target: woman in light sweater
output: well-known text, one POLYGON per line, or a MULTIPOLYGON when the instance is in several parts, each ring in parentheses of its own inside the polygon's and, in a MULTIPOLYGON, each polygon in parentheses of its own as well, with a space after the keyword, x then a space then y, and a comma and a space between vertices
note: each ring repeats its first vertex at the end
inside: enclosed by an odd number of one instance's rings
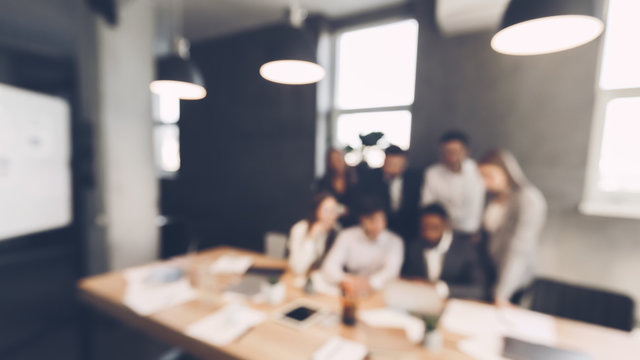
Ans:
POLYGON ((319 267, 334 241, 338 230, 339 230, 337 221, 340 214, 340 206, 335 197, 328 193, 321 193, 313 197, 312 211, 309 216, 305 219, 299 221, 291 228, 289 236, 289 266, 295 274, 301 276, 306 275, 309 271, 319 267))
POLYGON ((535 274, 536 253, 540 237, 544 227, 547 213, 547 207, 544 197, 540 191, 528 181, 516 159, 510 152, 503 150, 494 150, 486 155, 479 163, 479 168, 486 185, 488 200, 483 219, 483 226, 489 238, 485 248, 495 268, 496 281, 493 290, 494 301, 499 305, 504 305, 512 301, 517 301, 523 290, 529 285, 535 274))

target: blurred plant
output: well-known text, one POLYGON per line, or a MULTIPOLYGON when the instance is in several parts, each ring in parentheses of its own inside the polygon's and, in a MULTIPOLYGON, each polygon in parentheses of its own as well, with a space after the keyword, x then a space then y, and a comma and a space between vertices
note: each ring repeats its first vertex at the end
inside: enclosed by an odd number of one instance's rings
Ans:
POLYGON ((365 162, 369 167, 374 168, 381 167, 384 160, 384 148, 389 144, 383 144, 384 133, 380 132, 373 132, 364 135, 360 134, 359 136, 361 143, 361 147, 354 148, 348 144, 344 149, 345 155, 345 160, 349 166, 358 166, 365 162))

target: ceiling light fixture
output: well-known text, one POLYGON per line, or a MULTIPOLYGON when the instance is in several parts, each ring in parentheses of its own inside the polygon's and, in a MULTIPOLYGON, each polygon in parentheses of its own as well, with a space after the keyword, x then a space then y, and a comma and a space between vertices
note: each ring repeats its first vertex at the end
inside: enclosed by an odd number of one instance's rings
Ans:
POLYGON ((171 35, 168 37, 172 39, 169 54, 156 60, 156 79, 150 83, 150 90, 158 95, 186 100, 196 100, 204 98, 207 93, 205 87, 204 79, 198 67, 190 59, 190 45, 188 40, 181 36, 183 11, 181 1, 172 1, 163 5, 169 6, 170 24, 171 35))
POLYGON ((585 0, 512 0, 506 11, 501 25, 498 31, 491 40, 491 47, 497 52, 510 55, 535 55, 552 53, 571 49, 587 43, 598 37, 602 33, 604 26, 602 19, 601 9, 596 5, 597 1, 585 0))
POLYGON ((167 95, 185 100, 196 100, 204 98, 207 93, 204 84, 204 80, 200 71, 194 63, 189 59, 188 50, 188 41, 183 38, 176 40, 175 53, 158 59, 156 67, 157 71, 157 79, 151 82, 150 87, 151 91, 160 95, 167 95))
POLYGON ((282 29, 279 35, 279 44, 272 51, 270 59, 260 67, 259 73, 265 79, 273 82, 293 85, 310 84, 315 83, 324 78, 325 74, 324 68, 316 63, 316 56, 315 43, 312 37, 303 27, 307 14, 305 10, 300 7, 298 1, 292 1, 288 12, 289 18, 289 25, 282 29))

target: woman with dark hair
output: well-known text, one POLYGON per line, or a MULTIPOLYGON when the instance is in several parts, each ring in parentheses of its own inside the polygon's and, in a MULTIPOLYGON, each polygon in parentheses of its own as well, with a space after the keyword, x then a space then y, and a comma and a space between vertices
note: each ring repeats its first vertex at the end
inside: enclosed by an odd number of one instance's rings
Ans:
POLYGON ((326 192, 332 194, 340 204, 346 208, 340 221, 343 226, 349 226, 355 224, 356 220, 349 210, 352 206, 356 197, 357 177, 354 169, 349 167, 344 160, 344 153, 336 149, 331 149, 326 153, 325 164, 325 175, 319 179, 316 185, 317 192, 326 192))
POLYGON ((337 222, 340 212, 338 203, 335 197, 331 194, 324 192, 318 194, 313 197, 311 210, 309 215, 304 219, 299 221, 291 228, 289 238, 289 265, 293 272, 298 275, 305 275, 311 270, 318 268, 332 244, 339 229, 337 222))
POLYGON ((486 250, 495 268, 496 276, 496 282, 493 291, 494 301, 500 305, 507 304, 511 301, 516 301, 524 289, 531 281, 535 274, 535 265, 537 246, 545 223, 547 211, 546 202, 541 192, 528 181, 516 159, 510 152, 503 150, 494 150, 486 155, 479 163, 479 168, 485 183, 488 194, 488 201, 483 218, 483 227, 489 238, 486 244, 486 250))

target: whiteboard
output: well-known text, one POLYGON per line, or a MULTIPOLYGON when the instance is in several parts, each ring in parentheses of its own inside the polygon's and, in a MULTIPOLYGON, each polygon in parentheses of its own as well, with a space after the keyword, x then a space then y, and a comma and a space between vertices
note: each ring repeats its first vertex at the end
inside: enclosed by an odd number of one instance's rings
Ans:
POLYGON ((55 97, 0 84, 0 240, 61 227, 68 225, 72 219, 70 156, 70 111, 66 100, 55 97))

